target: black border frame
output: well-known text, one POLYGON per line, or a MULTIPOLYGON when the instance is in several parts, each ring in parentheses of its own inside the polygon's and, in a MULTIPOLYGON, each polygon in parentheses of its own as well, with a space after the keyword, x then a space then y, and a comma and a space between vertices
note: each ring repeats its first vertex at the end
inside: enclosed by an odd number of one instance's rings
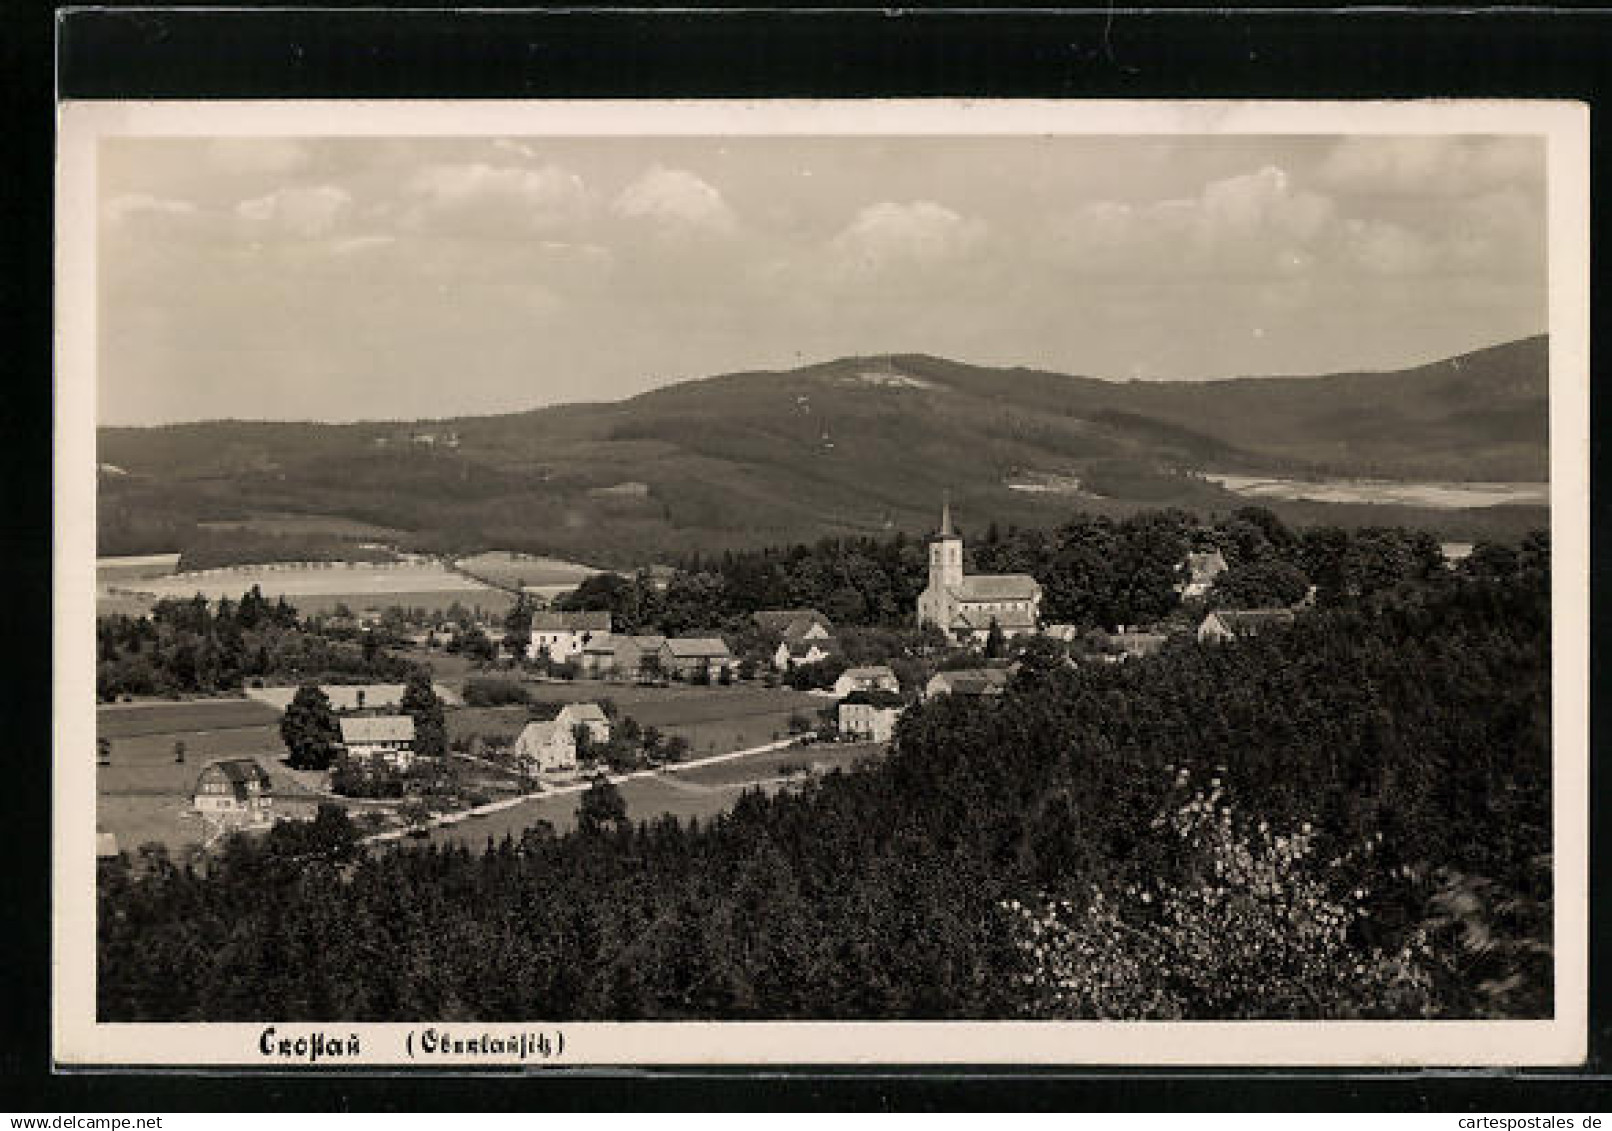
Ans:
MULTIPOLYGON (((171 1071, 54 1073, 50 1062, 50 667, 39 641, 50 640, 51 258, 54 98, 119 98, 978 97, 1279 98, 1531 97, 1580 99, 1591 105, 1591 177, 1609 152, 1605 95, 1612 80, 1612 12, 1584 8, 1370 9, 873 9, 492 10, 312 8, 205 10, 199 7, 70 9, 44 8, 0 22, 0 63, 17 146, 13 175, 0 180, 0 230, 18 270, 0 273, 0 325, 15 331, 0 444, 8 504, 0 528, 14 646, 0 690, 14 764, 0 803, 10 849, 0 873, 0 905, 13 908, 0 981, 0 1105, 19 1111, 341 1110, 688 1108, 912 1109, 1295 1110, 1606 1111, 1612 1103, 1612 1000, 1608 979, 1612 897, 1608 882, 1606 772, 1594 766, 1595 740, 1608 703, 1608 678, 1592 647, 1608 623, 1604 584, 1612 524, 1602 490, 1591 497, 1591 1055, 1583 1070, 1459 1072, 904 1069, 676 1070, 435 1073, 171 1071)), ((1592 245, 1607 242, 1608 203, 1592 192, 1592 245)), ((1606 400, 1592 389, 1591 437, 1609 434, 1606 400)), ((1592 487, 1607 483, 1604 449, 1591 446, 1592 487)), ((1592 342, 1612 332, 1599 302, 1592 306, 1592 342)))

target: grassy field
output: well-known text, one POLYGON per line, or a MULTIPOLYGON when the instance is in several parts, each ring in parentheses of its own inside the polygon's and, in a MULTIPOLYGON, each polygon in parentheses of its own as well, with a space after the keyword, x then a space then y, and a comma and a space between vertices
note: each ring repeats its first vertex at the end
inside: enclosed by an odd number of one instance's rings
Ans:
MULTIPOLYGON (((880 748, 871 744, 833 744, 781 750, 675 773, 663 773, 619 783, 631 821, 652 821, 667 813, 685 821, 694 818, 704 822, 729 809, 747 789, 760 788, 770 794, 796 778, 780 780, 781 767, 804 765, 819 773, 838 768, 847 769, 866 758, 877 755, 880 748)), ((578 792, 539 799, 431 832, 428 840, 440 844, 460 843, 481 849, 490 835, 497 842, 507 834, 517 837, 538 820, 548 820, 560 833, 574 828, 582 794, 578 792)))
POLYGON ((555 558, 523 554, 512 551, 489 551, 461 559, 454 563, 461 569, 492 584, 504 587, 573 587, 589 576, 600 571, 591 567, 555 558))
MULTIPOLYGON (((642 687, 596 681, 529 684, 531 699, 550 703, 614 701, 620 712, 670 735, 680 735, 689 741, 693 758, 759 745, 789 734, 789 718, 798 711, 816 722, 816 712, 831 701, 785 688, 737 687, 642 687)), ((524 706, 491 708, 467 708, 448 712, 449 739, 480 733, 485 737, 513 738, 529 717, 524 706)))
POLYGON ((258 727, 278 723, 279 711, 263 703, 247 699, 218 699, 175 702, 165 700, 103 705, 97 711, 97 736, 115 739, 126 737, 258 727))
POLYGON ((236 519, 197 522, 198 528, 211 531, 238 531, 285 536, 301 536, 314 535, 348 540, 393 543, 407 535, 406 531, 334 515, 275 513, 264 513, 236 519))

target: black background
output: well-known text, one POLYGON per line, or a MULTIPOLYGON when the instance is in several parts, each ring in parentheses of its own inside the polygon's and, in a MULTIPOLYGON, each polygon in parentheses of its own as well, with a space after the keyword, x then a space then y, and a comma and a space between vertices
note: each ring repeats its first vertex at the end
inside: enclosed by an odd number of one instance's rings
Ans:
MULTIPOLYGON (((6 678, 0 682, 0 853, 0 1110, 35 1113, 311 1109, 895 1108, 900 1109, 1389 1109, 1582 1113, 1612 1108, 1612 998, 1607 977, 1612 897, 1608 884, 1606 770, 1592 765, 1592 1059, 1577 1072, 1420 1073, 867 1071, 480 1074, 452 1077, 419 1074, 53 1073, 50 1062, 50 698, 51 210, 54 98, 183 98, 980 97, 1275 98, 1494 97, 1571 98, 1592 106, 1592 177, 1609 152, 1604 99, 1612 69, 1612 15, 1560 9, 1333 12, 1318 10, 938 10, 481 12, 312 10, 211 12, 188 8, 63 11, 44 7, 0 16, 0 70, 9 118, 7 169, 0 176, 0 389, 0 475, 6 678)), ((1592 494, 1592 641, 1604 636, 1608 504, 1600 490, 1592 494)), ((1593 730, 1599 734, 1608 702, 1605 664, 1591 660, 1593 730)), ((1591 246, 1609 246, 1606 199, 1595 195, 1591 246)), ((1592 436, 1606 433, 1606 399, 1592 389, 1592 436)), ((1591 340, 1612 339, 1603 304, 1596 302, 1591 340)), ((1604 444, 1592 448, 1592 482, 1607 483, 1604 444)))

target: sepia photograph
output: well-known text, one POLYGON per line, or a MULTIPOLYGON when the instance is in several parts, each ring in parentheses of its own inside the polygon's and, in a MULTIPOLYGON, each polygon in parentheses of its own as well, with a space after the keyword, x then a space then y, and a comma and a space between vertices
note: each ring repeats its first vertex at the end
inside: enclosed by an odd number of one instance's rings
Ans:
POLYGON ((1583 1058, 1586 1025, 1588 178, 1584 108, 1560 103, 723 103, 66 104, 59 182, 55 1056, 63 1064, 420 1065, 730 1063, 1570 1064, 1583 1058))

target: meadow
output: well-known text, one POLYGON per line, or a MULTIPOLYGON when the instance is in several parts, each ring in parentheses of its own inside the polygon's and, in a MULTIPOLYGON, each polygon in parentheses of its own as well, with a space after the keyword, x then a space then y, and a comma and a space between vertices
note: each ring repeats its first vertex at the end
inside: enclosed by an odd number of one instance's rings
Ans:
POLYGON ((280 563, 232 566, 147 579, 128 586, 157 598, 189 599, 199 593, 210 600, 235 599, 255 585, 270 600, 283 596, 303 614, 332 611, 341 604, 353 610, 394 606, 443 612, 456 603, 473 611, 501 614, 514 604, 514 596, 435 563, 382 564, 350 562, 280 563))
POLYGON ((573 588, 583 580, 599 571, 591 567, 555 558, 512 551, 489 551, 458 559, 455 563, 456 567, 495 586, 513 589, 573 588))

